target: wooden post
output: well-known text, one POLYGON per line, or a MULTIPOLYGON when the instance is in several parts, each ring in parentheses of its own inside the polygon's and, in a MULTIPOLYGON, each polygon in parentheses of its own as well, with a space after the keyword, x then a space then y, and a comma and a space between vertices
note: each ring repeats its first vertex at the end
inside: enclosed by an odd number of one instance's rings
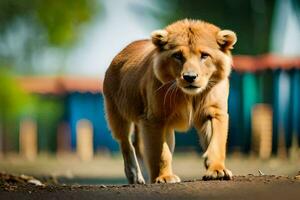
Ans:
POLYGON ((57 156, 65 155, 69 153, 71 153, 71 138, 70 133, 71 135, 69 124, 65 122, 63 122, 59 124, 57 131, 57 156))
POLYGON ((20 131, 19 138, 20 150, 20 154, 29 160, 33 160, 36 158, 37 154, 37 125, 35 121, 31 119, 25 119, 20 122, 20 131))
POLYGON ((93 129, 92 125, 89 120, 83 119, 79 121, 78 121, 76 126, 77 142, 77 153, 80 159, 84 161, 88 161, 92 159, 93 157, 93 129))
POLYGON ((267 104, 257 104, 253 107, 252 112, 252 149, 254 153, 258 154, 260 158, 265 159, 269 158, 271 156, 272 148, 272 118, 273 114, 271 106, 267 104))

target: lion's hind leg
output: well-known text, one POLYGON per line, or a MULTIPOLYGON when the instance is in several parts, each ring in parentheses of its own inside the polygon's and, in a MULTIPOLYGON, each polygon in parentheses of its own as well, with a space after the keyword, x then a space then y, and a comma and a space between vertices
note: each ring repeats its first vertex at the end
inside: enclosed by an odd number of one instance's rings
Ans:
POLYGON ((143 160, 143 144, 141 140, 141 135, 139 134, 141 134, 137 125, 135 123, 134 127, 133 136, 133 145, 135 149, 136 154, 138 159, 141 161, 143 160))
POLYGON ((123 157, 124 163, 124 167, 125 173, 129 183, 132 184, 144 184, 145 182, 140 169, 137 158, 136 154, 135 149, 132 143, 131 136, 132 123, 127 120, 126 120, 120 115, 118 111, 115 107, 110 101, 106 100, 105 104, 107 117, 110 128, 114 137, 118 142, 120 146, 123 157))

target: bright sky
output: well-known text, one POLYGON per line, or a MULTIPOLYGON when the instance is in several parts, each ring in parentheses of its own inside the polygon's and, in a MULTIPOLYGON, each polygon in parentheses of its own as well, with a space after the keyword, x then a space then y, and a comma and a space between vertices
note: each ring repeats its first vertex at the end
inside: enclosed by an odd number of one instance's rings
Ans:
POLYGON ((103 77, 106 70, 114 56, 123 48, 132 41, 139 39, 149 38, 151 31, 156 28, 154 21, 147 21, 147 18, 142 16, 138 16, 138 13, 134 12, 131 6, 134 4, 145 5, 145 1, 133 0, 110 0, 108 1, 103 1, 102 0, 105 12, 103 18, 96 19, 94 24, 91 24, 84 34, 84 38, 71 53, 66 62, 67 67, 66 69, 66 73, 71 74, 86 75, 99 77, 103 77))
POLYGON ((277 1, 275 9, 275 17, 273 25, 273 30, 271 44, 271 50, 272 52, 288 56, 300 56, 300 26, 299 21, 295 12, 292 7, 292 3, 291 0, 286 0, 284 1, 277 1))

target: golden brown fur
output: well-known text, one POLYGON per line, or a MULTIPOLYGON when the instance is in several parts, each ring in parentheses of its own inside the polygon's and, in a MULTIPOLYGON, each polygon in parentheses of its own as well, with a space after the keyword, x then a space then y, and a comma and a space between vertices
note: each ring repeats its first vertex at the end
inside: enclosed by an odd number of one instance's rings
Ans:
POLYGON ((187 131, 193 124, 198 131, 205 154, 205 165, 207 169, 204 179, 230 179, 232 175, 230 171, 225 168, 225 157, 228 126, 227 101, 229 90, 228 77, 230 73, 232 61, 230 51, 236 41, 236 36, 232 31, 220 29, 212 24, 195 20, 184 20, 173 23, 163 30, 153 31, 151 40, 144 40, 133 42, 124 49, 114 58, 105 75, 104 86, 105 105, 108 122, 114 137, 118 140, 123 155, 126 175, 130 183, 144 183, 136 154, 139 150, 139 145, 133 145, 130 134, 135 130, 142 142, 143 149, 142 154, 148 168, 151 182, 179 182, 180 178, 173 173, 171 165, 174 146, 174 130, 187 131))

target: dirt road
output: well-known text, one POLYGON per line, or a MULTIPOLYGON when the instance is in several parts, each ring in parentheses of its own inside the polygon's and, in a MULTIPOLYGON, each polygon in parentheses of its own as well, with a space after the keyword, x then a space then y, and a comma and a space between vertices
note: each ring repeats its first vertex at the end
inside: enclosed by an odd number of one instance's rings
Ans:
POLYGON ((198 180, 188 181, 176 184, 157 184, 135 185, 78 185, 56 185, 36 186, 28 184, 10 184, 6 183, 0 185, 0 199, 70 199, 74 200, 79 199, 110 199, 108 200, 115 199, 140 199, 144 200, 151 199, 168 199, 172 200, 181 199, 238 199, 250 199, 248 200, 270 199, 275 200, 279 199, 298 200, 300 199, 300 181, 293 177, 271 176, 257 176, 249 175, 247 176, 237 176, 231 181, 204 181, 198 180))

